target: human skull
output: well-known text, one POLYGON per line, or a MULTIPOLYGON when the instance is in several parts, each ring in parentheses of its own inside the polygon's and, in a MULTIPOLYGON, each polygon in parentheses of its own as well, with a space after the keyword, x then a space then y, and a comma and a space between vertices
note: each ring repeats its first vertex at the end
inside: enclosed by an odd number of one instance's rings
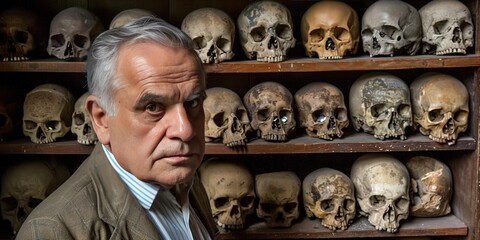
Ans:
POLYGON ((360 25, 358 16, 355 10, 344 2, 336 1, 319 1, 312 5, 304 14, 301 21, 301 34, 307 57, 312 57, 316 54, 321 59, 340 59, 350 54, 352 55, 356 53, 358 47, 360 35, 360 25))
POLYGON ((155 14, 149 10, 137 8, 132 8, 134 9, 128 9, 120 12, 114 17, 110 23, 109 28, 110 29, 117 28, 122 26, 129 22, 130 22, 145 16, 155 16, 155 14))
POLYGON ((78 98, 74 106, 74 111, 72 115, 72 119, 71 132, 77 135, 77 139, 78 143, 88 145, 97 143, 98 139, 93 127, 89 114, 85 107, 85 103, 86 99, 90 94, 87 92, 82 95, 82 96, 78 98))
POLYGON ((191 37, 194 43, 195 49, 203 63, 219 63, 234 58, 233 46, 235 38, 235 24, 228 14, 227 14, 221 10, 213 8, 201 8, 190 13, 182 20, 181 28, 185 33, 191 37))
POLYGON ((21 106, 22 102, 21 95, 19 89, 15 86, 10 85, 6 84, 0 84, 0 142, 15 134, 17 129, 21 126, 21 119, 22 115, 21 106))
POLYGON ((308 135, 314 137, 329 140, 331 140, 335 137, 341 137, 343 134, 343 129, 349 125, 348 115, 348 111, 345 105, 343 93, 338 88, 331 84, 323 82, 314 82, 304 86, 295 93, 295 101, 299 116, 298 119, 308 135))
POLYGON ((393 75, 382 72, 376 72, 365 74, 355 81, 351 87, 349 96, 350 106, 349 108, 352 125, 356 131, 362 130, 367 133, 373 134, 375 138, 383 140, 387 138, 399 138, 403 140, 407 139, 406 134, 406 128, 413 125, 410 95, 410 90, 403 80, 393 75))
POLYGON ((422 26, 420 14, 413 6, 403 1, 397 0, 379 0, 370 5, 365 12, 362 18, 362 27, 361 34, 363 42, 363 47, 364 51, 369 53, 371 57, 376 56, 385 55, 389 56, 406 54, 411 55, 415 55, 420 48, 422 37, 422 26))
POLYGON ((219 226, 225 229, 243 229, 247 215, 253 214, 255 210, 254 201, 256 197, 254 190, 254 180, 252 175, 244 164, 230 160, 216 159, 209 159, 201 165, 200 170, 201 181, 207 193, 209 199, 213 217, 219 226))
POLYGON ((247 141, 246 133, 251 131, 250 121, 248 115, 248 113, 240 97, 236 93, 229 89, 220 87, 206 89, 207 97, 203 103, 205 115, 205 142, 212 142, 220 140, 227 146, 232 147, 244 146, 247 141))
POLYGON ((294 172, 288 171, 281 172, 273 172, 260 174, 255 176, 255 183, 256 195, 259 200, 256 211, 258 217, 264 219, 264 220, 268 227, 272 228, 279 227, 290 227, 293 221, 299 217, 299 197, 301 186, 300 180, 294 172))
POLYGON ((474 43, 474 26, 469 9, 460 1, 456 0, 433 0, 428 3, 418 10, 421 17, 423 33, 422 46, 423 53, 440 55, 453 54, 466 54, 469 47, 473 47, 474 43))
POLYGON ((99 19, 92 12, 80 7, 70 7, 59 12, 52 20, 50 26, 50 32, 47 49, 47 53, 60 59, 82 59, 86 57, 93 41, 104 29, 103 25, 99 19))
POLYGON ((361 156, 356 160, 352 166, 351 173, 351 179, 355 186, 356 199, 360 207, 360 214, 367 217, 369 222, 378 230, 385 230, 392 233, 398 230, 401 221, 407 219, 409 215, 410 198, 409 197, 409 189, 410 179, 408 171, 404 164, 389 154, 379 153, 369 153, 361 156))
POLYGON ((333 230, 339 229, 346 230, 351 223, 352 223, 356 213, 356 209, 355 190, 352 182, 346 175, 339 171, 329 168, 320 168, 310 173, 304 178, 302 186, 303 192, 304 207, 307 215, 310 218, 316 217, 316 218, 320 219, 322 225, 327 228, 333 230))
POLYGON ((436 72, 430 72, 422 75, 415 79, 410 86, 410 90, 412 95, 412 100, 414 120, 416 126, 422 134, 428 136, 433 141, 450 145, 454 145, 459 134, 466 131, 468 126, 469 108, 469 95, 468 91, 462 82, 450 75, 436 72))
POLYGON ((412 186, 412 204, 410 207, 410 215, 418 217, 436 217, 446 215, 450 213, 451 209, 449 204, 451 199, 453 189, 452 176, 450 170, 447 165, 431 157, 423 156, 417 156, 412 158, 411 158, 406 162, 406 166, 408 169, 410 174, 412 186))
POLYGON ((23 107, 24 112, 22 129, 25 136, 29 136, 31 141, 38 144, 49 143, 56 141, 56 139, 65 136, 70 130, 72 119, 72 114, 74 110, 75 99, 70 91, 64 87, 57 84, 42 84, 29 92, 26 96, 23 107))
POLYGON ((273 1, 257 1, 251 3, 242 10, 237 20, 241 45, 244 52, 248 59, 252 59, 256 56, 256 60, 260 62, 280 62, 286 60, 288 51, 295 46, 296 40, 293 35, 293 26, 290 11, 283 4, 273 1))
POLYGON ((267 81, 256 85, 249 89, 244 96, 243 100, 251 118, 251 125, 253 130, 257 130, 257 135, 267 141, 287 141, 290 133, 293 132, 296 123, 294 118, 293 105, 293 97, 289 90, 282 85, 276 82, 267 81))
POLYGON ((41 202, 66 180, 70 175, 69 171, 66 166, 62 163, 53 159, 48 160, 32 159, 22 161, 15 161, 4 170, 1 181, 1 190, 0 197, 2 218, 9 221, 15 234, 20 228, 26 218, 37 205, 41 202))
POLYGON ((48 28, 47 22, 38 14, 32 11, 22 8, 10 8, 0 12, 0 59, 4 61, 18 61, 29 60, 40 56, 45 50, 48 28))

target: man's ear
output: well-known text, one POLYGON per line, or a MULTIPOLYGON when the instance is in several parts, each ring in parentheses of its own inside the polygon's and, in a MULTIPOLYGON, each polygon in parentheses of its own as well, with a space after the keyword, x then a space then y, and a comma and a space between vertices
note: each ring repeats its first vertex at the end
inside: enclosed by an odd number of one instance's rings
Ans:
POLYGON ((98 98, 92 95, 87 97, 85 103, 85 107, 89 114, 91 119, 94 130, 100 142, 105 145, 109 145, 110 140, 110 136, 108 124, 108 115, 98 103, 98 98))

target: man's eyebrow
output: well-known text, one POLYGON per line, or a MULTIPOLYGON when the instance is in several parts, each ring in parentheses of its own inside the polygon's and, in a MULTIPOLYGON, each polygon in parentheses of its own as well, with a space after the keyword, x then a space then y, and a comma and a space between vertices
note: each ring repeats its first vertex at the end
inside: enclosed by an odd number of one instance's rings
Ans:
POLYGON ((165 97, 160 95, 149 93, 144 93, 135 103, 135 107, 143 107, 141 106, 145 103, 152 102, 162 102, 165 98, 165 97))

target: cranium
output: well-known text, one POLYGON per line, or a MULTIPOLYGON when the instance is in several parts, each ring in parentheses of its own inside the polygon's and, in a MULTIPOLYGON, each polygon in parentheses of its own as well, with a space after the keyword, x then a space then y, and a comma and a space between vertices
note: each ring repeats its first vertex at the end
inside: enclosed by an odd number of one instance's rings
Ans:
POLYGON ((293 97, 289 90, 279 83, 268 81, 253 86, 244 96, 243 100, 251 118, 251 125, 254 130, 257 130, 257 135, 263 139, 269 141, 285 141, 288 139, 288 135, 294 130, 296 122, 295 123, 293 108, 293 97))
POLYGON ((1 210, 3 219, 10 221, 14 234, 18 231, 26 218, 37 205, 41 202, 70 176, 70 174, 66 166, 60 162, 52 159, 48 160, 32 159, 21 161, 16 161, 8 166, 4 171, 2 175, 0 201, 1 199, 1 210))
POLYGON ((449 168, 443 163, 433 158, 425 156, 416 156, 405 162, 411 176, 412 188, 412 204, 410 208, 410 215, 418 217, 436 217, 445 215, 450 213, 451 209, 449 204, 451 199, 453 189, 452 176, 449 168))
POLYGON ((418 10, 421 17, 423 33, 423 37, 422 41, 423 45, 422 49, 423 53, 440 55, 453 54, 466 54, 469 47, 473 47, 474 43, 474 26, 469 9, 460 1, 454 0, 434 0, 429 2, 418 10))
POLYGON ((290 11, 283 4, 273 1, 257 1, 251 3, 243 9, 237 20, 237 24, 239 31, 241 46, 247 58, 252 59, 256 57, 257 61, 264 62, 280 62, 286 60, 288 51, 295 46, 296 41, 293 35, 293 26, 290 11))
POLYGON ((228 14, 218 9, 212 8, 201 8, 190 13, 182 20, 181 29, 191 37, 194 43, 197 52, 203 63, 219 63, 234 58, 233 46, 235 38, 235 24, 228 14))
POLYGON ((268 227, 274 228, 277 227, 290 227, 293 221, 299 217, 299 197, 301 186, 300 180, 294 172, 286 171, 281 172, 273 172, 256 175, 255 180, 255 188, 257 197, 259 201, 256 211, 258 217, 264 219, 268 227))
POLYGON ((0 142, 14 135, 21 125, 22 110, 21 109, 22 102, 21 95, 19 90, 16 86, 10 85, 0 84, 0 142))
POLYGON ((311 6, 304 14, 301 21, 301 32, 304 48, 308 57, 312 57, 316 54, 321 59, 340 59, 350 54, 356 54, 358 46, 360 33, 360 25, 357 13, 354 9, 345 3, 340 1, 318 1, 311 6))
POLYGON ((24 135, 29 137, 32 142, 41 144, 54 142, 58 138, 65 136, 70 130, 75 100, 71 92, 62 86, 55 84, 42 84, 29 92, 26 97, 23 105, 24 113, 22 126, 24 135))
POLYGON ((127 23, 142 17, 147 16, 155 16, 155 14, 149 10, 137 8, 132 8, 134 9, 128 9, 120 12, 114 17, 110 23, 109 28, 110 29, 121 27, 127 23))
POLYGON ((0 12, 0 59, 4 61, 21 61, 41 57, 45 50, 48 27, 47 22, 38 14, 32 11, 22 8, 10 8, 0 12))
POLYGON ((81 59, 87 57, 90 46, 93 41, 104 29, 103 25, 99 19, 91 12, 83 8, 77 7, 70 7, 59 12, 52 20, 50 26, 50 32, 47 49, 47 53, 60 59, 81 59))
POLYGON ((450 145, 455 144, 457 138, 460 133, 465 132, 468 126, 469 108, 469 95, 468 91, 462 82, 450 75, 441 73, 431 72, 422 75, 415 79, 410 86, 410 90, 412 95, 413 112, 415 124, 419 129, 422 134, 428 136, 433 141, 450 145))
POLYGON ((375 138, 383 140, 386 138, 395 138, 406 139, 406 128, 413 125, 410 97, 410 90, 403 80, 391 74, 380 72, 373 72, 375 73, 365 74, 355 81, 351 87, 349 96, 350 104, 349 110, 352 124, 356 131, 362 130, 367 133, 373 134, 375 138))
POLYGON ((206 89, 207 97, 202 105, 204 105, 205 119, 205 138, 206 142, 212 142, 220 140, 227 146, 232 147, 242 146, 246 144, 247 138, 246 133, 251 130, 250 122, 247 111, 240 97, 234 92, 226 88, 218 87, 206 89))
POLYGON ((89 95, 87 91, 79 98, 77 100, 74 106, 75 107, 74 111, 72 115, 72 119, 71 132, 77 135, 77 141, 81 144, 89 145, 90 144, 94 144, 98 142, 98 139, 96 134, 94 131, 90 116, 88 112, 85 107, 85 103, 86 99, 89 95))
POLYGON ((413 6, 403 1, 397 0, 379 0, 370 5, 365 12, 362 18, 362 27, 361 34, 363 42, 363 47, 364 51, 369 53, 372 58, 372 56, 387 55, 389 56, 406 54, 411 55, 415 55, 420 48, 422 37, 422 26, 420 14, 413 6))
POLYGON ((306 131, 309 136, 330 140, 331 140, 335 137, 340 137, 344 134, 342 130, 349 125, 348 115, 348 111, 345 105, 343 93, 338 88, 331 84, 323 82, 315 82, 306 85, 295 93, 295 98, 296 106, 298 110, 300 124, 306 131))
POLYGON ((351 223, 352 223, 356 213, 356 203, 353 183, 346 175, 339 171, 329 168, 320 168, 308 174, 303 181, 302 185, 304 205, 306 213, 309 218, 315 217, 319 219, 324 227, 334 230, 339 229, 346 230, 351 223))
POLYGON ((392 156, 387 154, 379 153, 369 153, 361 156, 356 160, 352 166, 351 173, 351 179, 355 186, 356 199, 360 207, 360 214, 367 217, 369 222, 378 230, 385 230, 392 233, 398 230, 401 221, 407 219, 409 215, 410 198, 409 197, 409 187, 410 179, 408 171, 404 164, 392 156))
POLYGON ((244 228, 245 221, 246 217, 255 211, 254 201, 256 197, 254 190, 254 182, 253 177, 249 170, 242 163, 229 160, 217 159, 210 159, 203 163, 200 168, 200 173, 201 181, 204 186, 208 196, 212 210, 212 214, 214 219, 220 227, 227 229, 240 229, 244 228))

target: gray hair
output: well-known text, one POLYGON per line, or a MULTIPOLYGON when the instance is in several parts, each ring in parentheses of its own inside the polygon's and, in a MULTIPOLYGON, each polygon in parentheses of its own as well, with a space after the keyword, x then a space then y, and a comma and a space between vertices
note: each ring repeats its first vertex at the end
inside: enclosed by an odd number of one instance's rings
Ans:
POLYGON ((205 73, 202 62, 194 49, 191 38, 179 29, 161 19, 149 16, 140 18, 121 27, 105 31, 96 38, 91 47, 86 62, 87 81, 90 94, 98 98, 100 107, 109 115, 115 115, 115 104, 113 100, 114 94, 119 85, 119 81, 116 81, 117 63, 120 48, 125 45, 148 42, 153 42, 169 48, 182 48, 188 50, 193 58, 194 57, 201 70, 201 79, 205 85, 205 73))

